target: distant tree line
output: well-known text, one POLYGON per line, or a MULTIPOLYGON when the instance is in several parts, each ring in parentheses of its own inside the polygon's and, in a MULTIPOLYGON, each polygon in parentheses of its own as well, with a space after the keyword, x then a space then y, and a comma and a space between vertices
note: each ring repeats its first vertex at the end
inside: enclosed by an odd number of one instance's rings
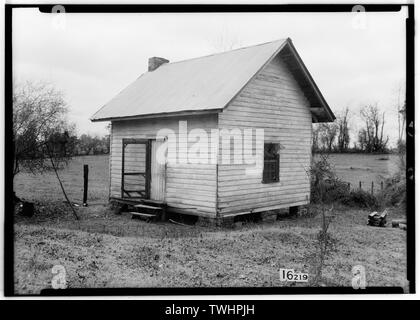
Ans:
POLYGON ((66 141, 67 145, 66 146, 66 151, 69 155, 73 156, 86 155, 92 155, 109 154, 109 145, 110 141, 109 139, 109 135, 101 136, 103 137, 88 135, 90 134, 83 134, 79 136, 73 135, 69 136, 66 141))
POLYGON ((83 134, 79 137, 74 137, 75 141, 74 144, 73 155, 88 155, 109 154, 110 135, 106 135, 102 137, 96 136, 92 136, 88 134, 83 134))
MULTIPOLYGON (((363 106, 359 111, 360 115, 360 119, 363 125, 357 130, 357 141, 354 141, 352 147, 350 144, 350 113, 348 108, 337 115, 335 122, 314 124, 313 128, 312 143, 312 152, 333 152, 342 153, 353 152, 376 153, 386 153, 391 151, 389 145, 389 137, 384 131, 384 127, 386 122, 385 113, 381 111, 377 104, 363 106)), ((398 104, 397 109, 398 113, 399 133, 397 148, 398 152, 405 152, 405 139, 404 135, 405 121, 405 102, 402 106, 398 104)))

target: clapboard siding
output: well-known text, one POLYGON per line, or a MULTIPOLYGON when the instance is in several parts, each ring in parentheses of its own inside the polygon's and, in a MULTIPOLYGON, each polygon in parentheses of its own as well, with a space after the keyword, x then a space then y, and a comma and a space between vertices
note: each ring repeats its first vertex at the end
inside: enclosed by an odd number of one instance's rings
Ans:
MULTIPOLYGON (((112 125, 110 179, 110 196, 120 196, 120 191, 122 160, 122 138, 154 138, 158 130, 166 128, 173 130, 179 138, 189 138, 178 134, 179 121, 187 121, 189 133, 192 129, 204 129, 208 136, 208 143, 211 143, 211 129, 227 130, 264 129, 265 141, 280 143, 280 181, 275 183, 262 183, 262 172, 254 173, 246 172, 252 165, 233 163, 234 157, 246 155, 263 157, 262 153, 258 154, 255 142, 249 145, 242 144, 238 149, 232 143, 225 143, 221 136, 218 148, 218 164, 200 163, 200 156, 191 153, 189 159, 196 163, 168 163, 166 169, 165 200, 169 207, 184 213, 214 217, 217 211, 222 215, 267 208, 286 207, 308 203, 310 194, 309 171, 311 156, 312 119, 308 101, 291 73, 280 58, 276 58, 254 77, 222 113, 204 116, 172 117, 127 121, 114 121, 112 125), (231 156, 232 164, 225 164, 224 154, 231 156)), ((129 147, 133 149, 125 155, 126 167, 133 171, 142 170, 145 159, 145 154, 141 147, 129 147)), ((178 154, 187 154, 193 144, 198 147, 197 141, 189 141, 187 145, 178 146, 175 154, 168 152, 171 159, 178 154)), ((134 185, 138 183, 134 177, 129 177, 134 185)), ((207 159, 211 159, 211 154, 205 154, 207 159)), ((212 151, 210 144, 207 152, 212 151)), ((204 141, 201 146, 206 145, 204 141)))
MULTIPOLYGON (((186 213, 215 217, 216 212, 216 164, 186 163, 178 163, 168 162, 166 170, 166 181, 165 200, 168 206, 186 213)), ((122 143, 122 138, 154 138, 160 129, 170 129, 174 131, 179 139, 179 121, 187 121, 188 132, 193 129, 203 129, 210 136, 211 129, 217 129, 217 115, 213 115, 180 117, 173 117, 126 121, 113 121, 112 126, 111 153, 110 178, 110 195, 119 197, 121 193, 122 143)), ((129 164, 134 169, 142 169, 141 163, 145 158, 145 154, 137 147, 132 148, 130 144, 131 152, 125 154, 126 165, 129 164)), ((178 148, 179 153, 186 152, 186 148, 178 148)), ((195 155, 191 155, 190 159, 195 160, 200 160, 195 155)), ((187 148, 196 142, 189 141, 187 148)))
MULTIPOLYGON (((256 150, 255 143, 240 150, 230 150, 231 145, 220 143, 219 148, 218 181, 217 191, 218 195, 218 210, 223 215, 243 211, 256 210, 267 207, 285 207, 304 204, 309 202, 310 186, 308 171, 310 166, 311 156, 310 152, 311 148, 312 120, 308 102, 295 79, 281 58, 277 57, 261 70, 219 116, 219 129, 250 129, 263 128, 266 141, 280 143, 280 182, 262 184, 262 172, 253 175, 247 174, 246 169, 250 165, 240 164, 223 164, 222 159, 223 152, 230 151, 231 159, 236 155, 241 155, 244 150, 255 156, 256 150)), ((263 157, 261 153, 257 156, 263 157)))

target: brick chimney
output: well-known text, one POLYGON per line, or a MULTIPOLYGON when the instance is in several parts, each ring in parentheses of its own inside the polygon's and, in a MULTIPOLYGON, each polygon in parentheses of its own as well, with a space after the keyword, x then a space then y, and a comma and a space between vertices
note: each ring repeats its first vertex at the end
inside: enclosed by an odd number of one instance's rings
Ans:
POLYGON ((155 70, 161 66, 161 65, 169 62, 169 60, 159 57, 150 57, 148 61, 148 71, 150 72, 155 70))

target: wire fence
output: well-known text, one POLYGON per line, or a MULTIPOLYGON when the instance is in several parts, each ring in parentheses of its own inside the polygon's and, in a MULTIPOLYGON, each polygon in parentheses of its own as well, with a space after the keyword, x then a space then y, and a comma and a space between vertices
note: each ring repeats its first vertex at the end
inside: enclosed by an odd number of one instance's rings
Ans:
POLYGON ((348 183, 349 189, 352 190, 363 190, 372 194, 379 192, 382 192, 385 186, 385 185, 384 181, 377 182, 371 181, 359 181, 358 184, 353 184, 349 182, 348 183))

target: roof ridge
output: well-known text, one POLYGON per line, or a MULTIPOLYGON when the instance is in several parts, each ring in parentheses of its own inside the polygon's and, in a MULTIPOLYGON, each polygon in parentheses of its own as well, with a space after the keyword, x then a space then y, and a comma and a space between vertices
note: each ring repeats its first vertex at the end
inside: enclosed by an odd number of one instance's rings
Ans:
POLYGON ((174 115, 181 111, 190 114, 197 111, 207 111, 221 110, 227 106, 250 81, 286 47, 290 47, 292 63, 297 67, 293 69, 294 76, 299 77, 298 81, 307 86, 314 106, 322 106, 325 110, 320 121, 333 120, 334 116, 294 47, 291 39, 287 38, 240 48, 220 53, 174 62, 172 67, 162 66, 155 71, 143 73, 133 82, 125 88, 92 116, 91 121, 103 121, 121 119, 132 119, 149 115, 166 114, 174 115))
POLYGON ((283 41, 281 42, 287 41, 288 38, 281 38, 283 39, 279 39, 262 43, 247 46, 230 50, 211 54, 206 55, 187 59, 166 63, 161 65, 158 69, 167 65, 171 65, 179 63, 186 62, 193 60, 205 58, 217 55, 227 54, 228 53, 240 50, 247 49, 254 47, 265 45, 276 42, 278 42, 283 41))

